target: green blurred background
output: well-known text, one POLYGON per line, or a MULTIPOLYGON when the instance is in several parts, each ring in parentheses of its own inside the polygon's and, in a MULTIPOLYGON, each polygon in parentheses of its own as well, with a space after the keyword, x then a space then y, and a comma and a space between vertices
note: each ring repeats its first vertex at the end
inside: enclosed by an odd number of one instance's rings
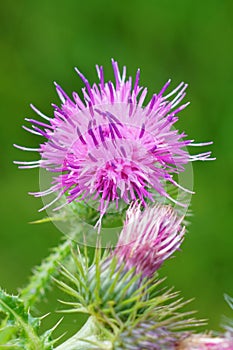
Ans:
MULTIPOLYGON (((96 79, 94 64, 103 64, 108 78, 112 78, 110 58, 114 57, 122 65, 127 65, 129 74, 134 75, 137 68, 141 67, 142 75, 141 82, 151 93, 159 91, 168 78, 172 78, 174 85, 183 80, 189 83, 188 98, 192 103, 182 114, 178 127, 197 141, 214 140, 214 145, 209 147, 217 158, 216 162, 194 163, 195 196, 192 201, 194 216, 181 252, 165 264, 160 273, 168 276, 167 284, 175 286, 186 299, 196 297, 190 308, 198 309, 198 317, 210 318, 209 328, 219 329, 222 314, 231 315, 222 296, 225 292, 233 296, 232 255, 233 246, 232 217, 232 197, 233 161, 232 153, 233 115, 232 89, 233 79, 232 61, 233 57, 232 43, 233 33, 232 20, 233 0, 159 1, 93 1, 27 0, 15 1, 0 1, 0 31, 1 127, 1 222, 0 245, 0 285, 12 293, 26 283, 32 267, 48 254, 48 250, 59 241, 61 234, 52 224, 30 225, 30 221, 44 217, 36 211, 42 206, 41 201, 28 195, 28 191, 38 190, 38 170, 19 170, 13 164, 13 160, 33 159, 33 155, 13 148, 12 143, 36 147, 39 139, 21 129, 24 117, 35 117, 28 104, 32 102, 48 115, 52 113, 51 102, 58 102, 53 83, 55 79, 68 92, 80 90, 82 84, 72 68, 78 66, 93 83, 96 79)), ((55 296, 51 295, 48 302, 41 306, 44 312, 55 308, 55 296)), ((65 321, 65 327, 74 328, 76 319, 67 317, 65 321)))

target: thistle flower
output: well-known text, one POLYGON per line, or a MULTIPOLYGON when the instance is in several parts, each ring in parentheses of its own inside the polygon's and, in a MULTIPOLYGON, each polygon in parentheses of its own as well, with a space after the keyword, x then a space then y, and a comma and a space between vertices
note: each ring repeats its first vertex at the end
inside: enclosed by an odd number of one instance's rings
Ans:
POLYGON ((180 219, 172 207, 158 204, 152 207, 147 207, 142 212, 137 202, 128 209, 125 222, 116 247, 113 253, 119 258, 119 264, 124 263, 127 269, 130 269, 135 266, 137 274, 141 272, 143 276, 151 277, 158 270, 162 263, 176 251, 180 246, 184 238, 185 228, 181 226, 182 217, 180 219))
POLYGON ((41 210, 51 205, 67 193, 67 202, 87 200, 91 199, 98 200, 101 218, 112 201, 117 205, 121 199, 127 204, 139 198, 144 205, 146 200, 154 201, 154 195, 158 194, 176 202, 165 190, 164 180, 179 188, 181 186, 173 179, 173 175, 184 170, 184 164, 190 161, 210 159, 210 152, 190 156, 184 147, 188 145, 205 145, 210 143, 194 144, 192 140, 182 140, 186 135, 171 128, 178 119, 178 113, 186 107, 188 103, 177 107, 185 96, 187 85, 182 82, 172 91, 164 96, 165 92, 170 84, 170 79, 158 94, 154 94, 148 104, 143 106, 148 90, 139 86, 140 69, 137 73, 133 85, 131 76, 126 81, 126 66, 121 74, 116 61, 112 60, 115 82, 105 82, 103 67, 96 66, 100 83, 91 85, 82 73, 77 68, 76 70, 86 87, 82 89, 83 101, 75 91, 72 100, 56 82, 56 89, 61 101, 61 107, 53 104, 54 112, 54 118, 49 118, 32 105, 32 109, 46 121, 39 121, 32 119, 25 119, 32 124, 32 129, 24 128, 34 134, 43 136, 48 140, 35 149, 15 145, 20 149, 39 152, 41 157, 40 161, 24 162, 16 162, 22 168, 30 168, 41 167, 54 174, 51 187, 45 191, 32 193, 36 196, 45 196, 56 192, 56 198, 41 210))

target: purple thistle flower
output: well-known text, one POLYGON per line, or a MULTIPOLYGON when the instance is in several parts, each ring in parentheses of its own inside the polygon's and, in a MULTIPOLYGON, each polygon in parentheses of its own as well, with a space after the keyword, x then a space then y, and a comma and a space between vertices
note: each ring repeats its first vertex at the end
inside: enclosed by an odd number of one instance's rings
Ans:
POLYGON ((113 253, 119 258, 119 264, 125 263, 126 269, 136 268, 136 273, 142 273, 143 276, 152 277, 154 273, 158 270, 162 263, 176 251, 180 246, 184 237, 185 229, 181 224, 182 218, 177 215, 172 207, 158 204, 152 207, 146 207, 142 212, 138 203, 134 203, 128 210, 126 215, 126 219, 116 247, 113 253))
POLYGON ((19 149, 39 152, 41 160, 31 162, 16 162, 22 168, 30 168, 41 167, 54 174, 51 186, 47 191, 32 193, 36 196, 45 196, 57 192, 57 197, 42 209, 46 208, 55 202, 66 193, 68 202, 92 199, 99 201, 99 210, 102 218, 111 202, 115 202, 117 207, 120 200, 128 204, 138 199, 145 205, 146 198, 153 202, 155 193, 170 199, 171 201, 176 202, 166 191, 164 187, 164 179, 177 187, 181 186, 173 179, 173 175, 184 170, 184 164, 190 161, 210 159, 210 152, 190 156, 184 147, 188 145, 206 145, 211 143, 193 144, 192 140, 182 140, 186 135, 171 128, 178 119, 178 113, 186 107, 188 103, 177 107, 185 96, 187 85, 182 82, 172 91, 164 96, 165 92, 170 84, 170 79, 158 94, 154 94, 148 104, 143 106, 148 90, 139 86, 140 69, 137 73, 133 85, 131 76, 126 81, 126 66, 121 74, 116 61, 112 60, 115 82, 105 82, 103 67, 96 66, 99 79, 99 83, 91 86, 87 79, 76 69, 77 73, 86 86, 82 89, 83 101, 75 91, 72 100, 56 82, 56 89, 61 101, 61 107, 54 105, 54 118, 49 118, 32 105, 32 109, 45 120, 43 122, 32 119, 25 119, 32 124, 32 129, 24 128, 34 134, 44 136, 47 140, 36 149, 32 149, 16 145, 19 149))

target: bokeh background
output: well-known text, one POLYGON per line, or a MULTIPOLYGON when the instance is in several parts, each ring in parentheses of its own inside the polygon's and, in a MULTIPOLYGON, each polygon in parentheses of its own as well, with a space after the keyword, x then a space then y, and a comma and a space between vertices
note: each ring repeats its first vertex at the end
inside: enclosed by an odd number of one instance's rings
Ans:
MULTIPOLYGON (((42 205, 41 201, 28 195, 28 191, 38 190, 38 170, 18 170, 12 160, 31 160, 31 154, 14 149, 12 143, 36 147, 39 139, 21 129, 24 117, 35 117, 28 104, 32 102, 48 115, 52 113, 51 102, 58 102, 53 83, 55 79, 68 92, 79 91, 82 85, 73 69, 76 65, 86 74, 91 82, 96 81, 95 64, 103 64, 106 68, 106 77, 112 78, 110 58, 114 57, 122 65, 127 65, 129 74, 134 75, 137 68, 141 67, 142 75, 141 82, 151 93, 157 92, 168 78, 172 78, 174 85, 184 80, 189 83, 188 98, 192 103, 181 115, 178 127, 197 141, 214 140, 214 145, 210 147, 217 158, 216 162, 194 163, 194 188, 196 192, 191 203, 194 216, 182 250, 162 268, 161 273, 168 276, 167 284, 175 287, 187 299, 195 297, 190 308, 198 310, 198 317, 209 318, 209 328, 219 329, 222 314, 231 315, 222 295, 227 293, 233 296, 233 266, 232 197, 233 163, 232 151, 233 137, 233 71, 232 67, 233 53, 233 31, 232 22, 233 4, 232 0, 160 1, 152 0, 116 1, 42 0, 38 1, 26 0, 0 1, 0 58, 1 164, 0 176, 1 182, 0 285, 12 293, 26 283, 32 267, 48 254, 49 249, 58 243, 62 234, 52 224, 30 225, 29 222, 45 216, 36 212, 42 205)), ((56 309, 56 297, 52 294, 42 306, 44 312, 56 309)), ((65 318, 64 328, 75 328, 76 317, 65 318)), ((53 312, 49 319, 58 317, 53 312)))

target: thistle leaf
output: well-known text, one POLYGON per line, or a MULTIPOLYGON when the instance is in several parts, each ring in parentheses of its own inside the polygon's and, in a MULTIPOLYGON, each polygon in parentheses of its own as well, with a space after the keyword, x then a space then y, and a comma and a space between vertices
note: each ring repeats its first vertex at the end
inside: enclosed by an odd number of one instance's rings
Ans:
POLYGON ((23 345, 25 349, 35 350, 50 349, 52 348, 49 345, 45 347, 38 335, 38 332, 40 324, 40 319, 34 317, 26 310, 23 302, 18 296, 10 295, 0 289, 0 309, 7 317, 5 324, 5 328, 1 329, 2 337, 7 329, 10 333, 12 339, 6 344, 3 346, 9 345, 11 349, 19 345, 23 345))
POLYGON ((60 322, 60 321, 53 327, 42 334, 40 334, 40 330, 41 320, 45 317, 33 317, 33 316, 25 305, 22 299, 18 296, 8 294, 0 288, 0 311, 6 316, 1 325, 0 330, 0 349, 7 349, 44 350, 53 350, 53 345, 57 340, 52 339, 52 334, 53 332, 60 322))

